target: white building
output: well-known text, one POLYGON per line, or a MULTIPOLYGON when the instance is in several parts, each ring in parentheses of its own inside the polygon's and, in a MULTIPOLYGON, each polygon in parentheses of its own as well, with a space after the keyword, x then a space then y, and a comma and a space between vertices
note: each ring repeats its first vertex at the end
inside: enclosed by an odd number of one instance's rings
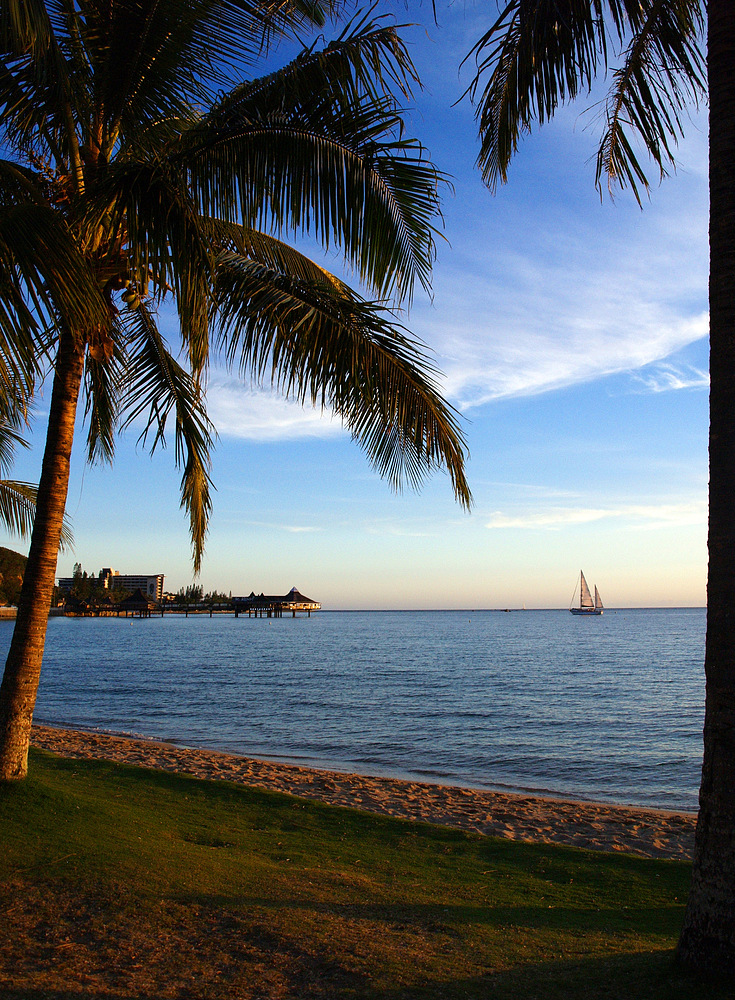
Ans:
POLYGON ((123 575, 111 568, 104 568, 100 571, 99 578, 104 588, 111 589, 122 589, 133 591, 139 588, 146 597, 161 602, 163 594, 164 574, 146 575, 123 575))
MULTIPOLYGON (((145 596, 152 600, 160 602, 163 596, 164 574, 140 575, 125 575, 111 568, 103 568, 99 574, 99 583, 106 589, 124 589, 132 592, 139 588, 145 596)), ((74 578, 58 578, 58 587, 62 590, 70 592, 74 584, 74 578)))

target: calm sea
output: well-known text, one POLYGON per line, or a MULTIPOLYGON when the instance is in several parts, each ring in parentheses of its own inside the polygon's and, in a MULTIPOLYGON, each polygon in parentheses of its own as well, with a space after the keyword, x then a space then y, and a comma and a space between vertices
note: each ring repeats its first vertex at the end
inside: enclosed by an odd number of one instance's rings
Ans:
MULTIPOLYGON (((330 612, 299 618, 235 620, 233 616, 149 619, 51 619, 35 720, 49 724, 153 737, 185 745, 350 771, 413 778, 451 784, 523 791, 668 808, 696 809, 701 759, 705 614, 704 609, 608 610, 603 617, 580 619, 565 611, 330 612)), ((13 622, 0 622, 0 651, 7 649, 13 622)))

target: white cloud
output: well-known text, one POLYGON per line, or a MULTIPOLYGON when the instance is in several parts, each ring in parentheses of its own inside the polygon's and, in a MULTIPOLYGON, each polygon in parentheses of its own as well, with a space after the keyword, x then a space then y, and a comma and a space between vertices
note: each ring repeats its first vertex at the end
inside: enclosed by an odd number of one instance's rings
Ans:
POLYGON ((675 390, 708 388, 710 383, 709 374, 706 372, 691 366, 679 366, 663 363, 654 366, 650 371, 642 371, 635 374, 634 378, 643 385, 645 391, 657 393, 675 390))
POLYGON ((437 351, 444 391, 463 411, 497 399, 537 394, 592 381, 612 374, 633 373, 662 361, 671 367, 646 373, 638 387, 652 392, 705 385, 703 372, 674 372, 670 357, 708 334, 707 293, 708 266, 706 142, 694 123, 691 137, 679 147, 682 169, 655 191, 643 213, 624 196, 613 205, 596 201, 590 178, 581 168, 586 146, 579 136, 570 134, 569 122, 559 119, 524 143, 512 180, 493 198, 466 172, 456 180, 457 197, 446 205, 448 249, 441 249, 435 272, 435 297, 431 309, 418 302, 409 325, 437 351))
POLYGON ((287 524, 258 521, 243 521, 239 518, 237 524, 248 524, 253 527, 264 528, 270 530, 283 531, 289 533, 301 534, 302 533, 316 533, 321 532, 325 529, 320 526, 287 524))
POLYGON ((344 433, 341 422, 330 413, 322 413, 319 409, 290 400, 285 399, 269 389, 247 384, 233 376, 217 373, 210 378, 207 393, 207 406, 209 415, 220 436, 258 441, 290 440, 307 437, 332 437, 344 433))
POLYGON ((559 529, 570 525, 587 523, 600 520, 609 516, 611 512, 600 509, 556 509, 551 511, 535 512, 530 512, 518 515, 506 515, 501 512, 495 512, 485 526, 492 529, 559 529))
POLYGON ((705 500, 676 503, 624 504, 619 506, 601 507, 550 508, 542 511, 530 511, 512 514, 494 513, 486 523, 486 527, 492 529, 557 530, 572 526, 603 521, 626 522, 628 526, 643 529, 667 528, 707 524, 707 505, 705 500))
MULTIPOLYGON (((650 289, 626 280, 625 274, 613 283, 609 275, 594 276, 574 274, 574 294, 566 287, 555 288, 562 277, 553 270, 537 271, 523 280, 511 279, 518 295, 514 304, 505 303, 495 287, 485 288, 485 303, 466 294, 448 310, 456 319, 437 334, 442 338, 440 366, 445 374, 443 389, 463 411, 495 399, 532 395, 624 372, 636 372, 666 358, 708 334, 708 313, 682 316, 672 307, 653 301, 650 289)), ((683 372, 669 363, 640 377, 641 384, 650 391, 707 385, 706 374, 699 371, 683 372)))

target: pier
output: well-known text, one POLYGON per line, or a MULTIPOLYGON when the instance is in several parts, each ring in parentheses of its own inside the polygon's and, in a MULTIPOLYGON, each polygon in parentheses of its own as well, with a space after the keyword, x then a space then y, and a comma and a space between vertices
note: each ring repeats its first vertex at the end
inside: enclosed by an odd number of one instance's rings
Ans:
POLYGON ((62 608, 54 609, 57 615, 77 617, 131 617, 146 618, 176 614, 184 617, 205 615, 211 618, 215 615, 234 614, 235 619, 241 617, 256 618, 281 618, 290 613, 293 619, 300 614, 310 615, 322 608, 320 603, 304 596, 294 587, 287 595, 257 595, 253 592, 247 597, 233 597, 229 602, 187 604, 174 602, 154 601, 146 597, 139 588, 131 595, 118 603, 114 603, 109 598, 94 602, 81 601, 70 595, 62 608))
POLYGON ((310 617, 312 611, 318 611, 322 607, 319 603, 304 596, 294 587, 286 596, 267 596, 263 594, 257 595, 253 592, 247 597, 233 597, 233 603, 236 619, 241 614, 245 614, 249 617, 258 617, 279 618, 290 611, 292 617, 296 617, 297 613, 305 613, 310 617))

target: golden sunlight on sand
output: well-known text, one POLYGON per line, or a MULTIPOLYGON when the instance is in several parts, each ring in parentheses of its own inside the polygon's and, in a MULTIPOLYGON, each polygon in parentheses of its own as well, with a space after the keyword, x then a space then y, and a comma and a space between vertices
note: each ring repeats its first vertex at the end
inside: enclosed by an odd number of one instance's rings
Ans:
POLYGON ((169 770, 208 779, 229 781, 389 816, 473 830, 491 836, 516 840, 564 844, 597 850, 627 852, 653 858, 689 859, 692 855, 696 814, 553 799, 314 769, 241 757, 214 751, 185 748, 147 740, 122 738, 103 734, 33 726, 32 745, 66 757, 106 759, 161 770, 169 770))

